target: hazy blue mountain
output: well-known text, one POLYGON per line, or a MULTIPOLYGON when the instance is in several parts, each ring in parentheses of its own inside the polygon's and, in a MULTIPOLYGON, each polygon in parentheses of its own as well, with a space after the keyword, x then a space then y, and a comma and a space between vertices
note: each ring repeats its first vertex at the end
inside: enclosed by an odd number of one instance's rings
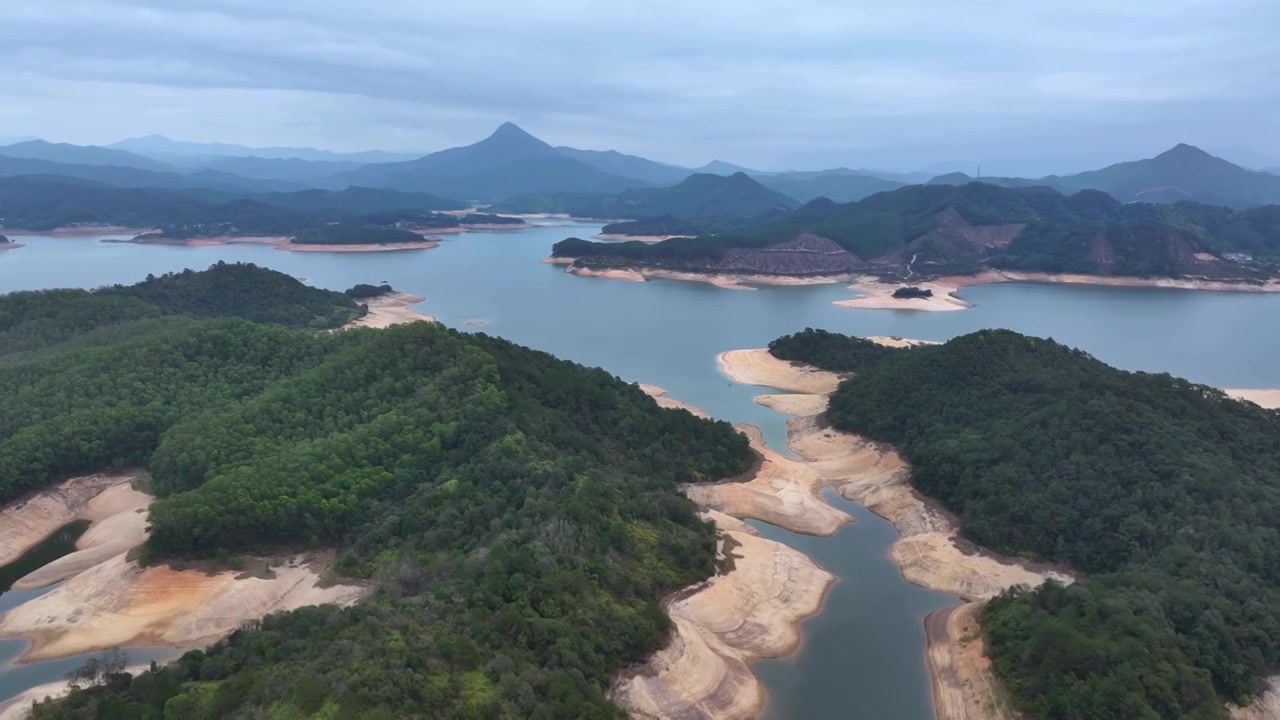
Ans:
POLYGON ((326 186, 334 175, 364 167, 363 163, 351 162, 303 160, 297 158, 228 157, 224 158, 213 158, 201 163, 201 168, 229 173, 250 178, 285 180, 309 185, 326 186))
POLYGON ((769 174, 763 171, 754 170, 720 160, 714 160, 701 167, 694 169, 693 172, 704 174, 731 175, 738 173, 743 173, 754 176, 769 174))
MULTIPOLYGON (((1124 202, 1174 202, 1186 200, 1238 208, 1245 208, 1280 202, 1280 176, 1265 172, 1248 170, 1189 145, 1181 144, 1153 158, 1116 164, 1097 170, 1062 176, 1051 176, 1035 179, 995 177, 981 177, 981 182, 1005 187, 1048 186, 1068 194, 1087 189, 1101 190, 1124 202)), ((930 184, 965 184, 975 179, 963 173, 954 173, 932 179, 930 184)))
POLYGON ((344 153, 305 147, 252 147, 234 144, 176 141, 163 136, 153 135, 123 140, 108 146, 158 159, 178 161, 193 158, 198 162, 204 162, 217 157, 253 157, 273 159, 298 159, 302 160, 365 163, 392 162, 416 157, 417 153, 393 152, 376 150, 348 153, 344 153))
POLYGON ((758 177, 759 182, 765 186, 801 202, 808 202, 819 197, 826 197, 837 202, 848 202, 864 198, 875 193, 902 187, 905 183, 850 171, 846 173, 835 172, 827 174, 805 172, 789 173, 758 177))
POLYGON ((193 173, 165 172, 120 166, 61 163, 29 158, 17 158, 0 155, 0 177, 10 177, 27 175, 50 176, 97 182, 119 187, 176 189, 181 188, 207 188, 232 191, 266 192, 273 191, 290 191, 306 189, 305 185, 284 181, 247 178, 211 170, 205 170, 193 173))
POLYGON ((557 147, 556 150, 567 156, 578 160, 599 170, 623 177, 633 178, 656 185, 671 184, 681 181, 695 172, 688 168, 656 162, 642 157, 627 155, 614 150, 602 151, 577 149, 569 147, 557 147))
POLYGON ((123 150, 94 146, 82 146, 63 143, 52 143, 37 139, 21 142, 0 147, 0 154, 8 157, 85 165, 114 166, 159 171, 170 171, 175 168, 163 162, 123 150))
POLYGON ((486 139, 471 145, 444 150, 410 161, 374 164, 334 176, 333 185, 354 185, 423 192, 484 202, 491 202, 520 194, 546 192, 611 193, 648 184, 643 181, 606 172, 564 154, 511 123, 505 123, 486 139))

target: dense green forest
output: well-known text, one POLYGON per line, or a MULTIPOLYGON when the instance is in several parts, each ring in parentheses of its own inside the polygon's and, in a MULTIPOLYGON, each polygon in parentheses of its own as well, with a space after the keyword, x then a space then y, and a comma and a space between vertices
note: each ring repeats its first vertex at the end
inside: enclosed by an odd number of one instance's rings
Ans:
MULTIPOLYGON (((62 339, 37 353, 0 343, 0 499, 82 472, 139 463, 149 468, 157 495, 144 562, 321 547, 337 548, 336 577, 370 583, 371 599, 353 608, 319 607, 270 617, 207 649, 135 677, 120 675, 37 710, 36 718, 594 718, 623 716, 603 695, 611 677, 661 646, 669 626, 659 599, 714 572, 714 532, 677 488, 680 483, 722 479, 746 471, 753 459, 745 439, 728 425, 661 408, 637 388, 612 376, 481 334, 463 334, 429 322, 326 334, 231 318, 165 314, 183 307, 156 287, 202 285, 203 272, 153 279, 134 292, 79 293, 64 302, 107 309, 72 313, 82 319, 75 337, 61 335, 62 313, 29 322, 55 326, 40 335, 62 339)), ((290 313, 250 307, 232 297, 248 286, 222 286, 229 297, 204 296, 213 306, 275 317, 290 313)), ((292 287, 278 280, 274 291, 284 307, 296 304, 292 287)), ((21 293, 27 308, 40 299, 21 293)))
POLYGON ((122 188, 56 177, 0 177, 0 213, 4 226, 38 231, 74 225, 104 225, 164 228, 166 236, 179 238, 232 233, 270 235, 291 234, 296 230, 332 222, 355 221, 378 224, 370 217, 379 213, 433 215, 432 211, 465 208, 464 204, 421 193, 407 193, 390 190, 352 187, 342 191, 310 190, 293 192, 237 193, 208 189, 122 188))
MULTIPOLYGON (((1272 276, 1280 262, 1280 205, 1243 210, 1186 202, 1167 205, 1121 203, 1101 191, 1084 190, 1068 197, 1046 187, 1008 188, 980 183, 964 185, 915 185, 842 204, 819 198, 779 219, 717 223, 699 237, 674 239, 661 243, 589 243, 572 237, 553 247, 553 254, 563 257, 599 257, 620 265, 641 264, 693 267, 740 249, 760 249, 808 232, 828 238, 849 252, 849 270, 898 273, 913 256, 915 273, 930 275, 974 273, 985 268, 1029 271, 1161 277, 1187 275, 1239 278, 1272 276)), ((681 225, 678 219, 666 219, 642 227, 658 235, 658 228, 700 229, 681 225)))
POLYGON ((68 289, 16 292, 0 296, 0 355, 37 350, 70 341, 83 343, 147 330, 144 321, 168 315, 185 315, 204 318, 235 317, 292 328, 326 329, 337 327, 364 314, 360 307, 341 293, 313 288, 288 275, 249 264, 219 262, 203 272, 186 271, 150 277, 132 286, 110 286, 91 291, 68 289))
POLYGON ((1166 375, 1119 371, 1064 345, 1007 331, 982 331, 938 345, 874 355, 844 336, 809 330, 773 343, 778 356, 855 374, 834 392, 827 417, 835 427, 895 445, 913 464, 912 485, 959 514, 963 534, 981 545, 1006 553, 1068 563, 1089 575, 1076 585, 1013 590, 988 604, 983 619, 989 654, 1017 703, 1033 717, 1054 720, 1105 718, 1225 718, 1224 702, 1246 702, 1268 675, 1280 670, 1280 413, 1229 398, 1220 391, 1166 375))

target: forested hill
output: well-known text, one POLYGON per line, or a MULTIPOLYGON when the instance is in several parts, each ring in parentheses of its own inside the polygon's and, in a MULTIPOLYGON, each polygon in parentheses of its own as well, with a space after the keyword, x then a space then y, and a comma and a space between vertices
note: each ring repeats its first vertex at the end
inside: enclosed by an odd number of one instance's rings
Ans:
POLYGON ((1280 205, 1241 210, 1185 202, 1171 205, 1123 204, 1099 191, 1083 191, 1068 196, 1044 187, 1006 188, 976 182, 961 186, 939 185, 909 186, 843 205, 820 198, 778 220, 722 224, 705 229, 715 234, 656 243, 592 243, 572 238, 557 244, 552 253, 593 266, 653 266, 690 271, 792 274, 798 275, 864 272, 891 278, 968 274, 991 268, 1018 271, 1157 277, 1199 277, 1230 280, 1251 280, 1274 276, 1280 263, 1280 205), (787 248, 798 236, 822 237, 828 250, 803 254, 787 248))
POLYGON ((273 616, 215 646, 136 677, 121 676, 36 711, 36 718, 425 718, 429 717, 622 718, 603 694, 612 676, 661 647, 671 624, 659 606, 663 596, 712 574, 715 534, 678 489, 679 483, 717 480, 743 473, 754 460, 745 439, 728 425, 660 408, 637 388, 617 378, 488 336, 459 333, 429 322, 335 333, 299 331, 239 319, 172 316, 141 321, 141 329, 4 357, 0 376, 0 498, 77 474, 128 465, 146 465, 160 498, 152 507, 145 561, 321 547, 337 549, 336 577, 372 585, 368 601, 346 610, 328 606, 273 616))
POLYGON ((201 272, 186 271, 148 277, 142 282, 128 286, 117 285, 90 291, 70 289, 16 292, 0 296, 0 356, 45 348, 71 340, 87 342, 100 337, 108 339, 125 333, 146 332, 146 321, 168 315, 184 315, 203 318, 234 317, 293 328, 332 329, 360 316, 365 311, 349 297, 341 293, 309 287, 287 274, 250 264, 220 262, 201 272))
POLYGON ((770 189, 742 172, 730 176, 695 174, 672 186, 651 188, 634 188, 612 195, 590 195, 559 193, 545 193, 513 197, 494 206, 494 211, 516 213, 564 213, 577 217, 611 219, 704 218, 751 219, 765 217, 773 218, 799 207, 799 203, 786 195, 770 189))
POLYGON ((375 213, 402 212, 425 213, 466 208, 465 204, 427 194, 354 187, 341 191, 309 190, 295 192, 237 193, 206 189, 123 188, 57 177, 26 176, 0 179, 0 216, 5 227, 39 231, 68 226, 98 225, 149 228, 206 228, 208 233, 238 232, 247 235, 291 234, 295 230, 331 222, 356 220, 375 213))
POLYGON ((1224 702, 1244 703, 1280 665, 1280 413, 1228 398, 1221 391, 1161 374, 1131 373, 1114 369, 1078 350, 1008 331, 982 331, 936 346, 867 354, 861 342, 808 329, 770 346, 779 357, 857 373, 833 394, 827 418, 835 427, 895 445, 912 462, 912 485, 959 514, 964 535, 1000 552, 1068 563, 1089 574, 1078 584, 1012 592, 989 603, 983 618, 989 656, 1018 704, 1032 717, 1059 720, 1091 718, 1225 718, 1224 702))

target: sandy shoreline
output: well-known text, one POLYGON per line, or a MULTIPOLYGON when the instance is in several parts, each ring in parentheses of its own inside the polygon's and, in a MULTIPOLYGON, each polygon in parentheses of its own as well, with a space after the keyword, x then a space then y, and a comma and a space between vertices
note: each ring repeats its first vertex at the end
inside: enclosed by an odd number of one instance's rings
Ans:
MULTIPOLYGON (((799 621, 818 612, 834 577, 801 553, 782 544, 759 537, 740 517, 758 518, 798 532, 829 534, 852 519, 816 497, 816 476, 806 472, 800 463, 781 457, 766 448, 758 429, 741 425, 762 461, 748 481, 686 486, 685 493, 703 508, 703 516, 716 524, 719 537, 718 560, 731 560, 730 569, 669 598, 663 605, 676 627, 668 644, 646 662, 615 679, 608 696, 637 718, 669 717, 744 720, 757 716, 764 703, 764 691, 748 665, 755 658, 785 656, 800 644, 799 621)), ((705 417, 705 413, 668 397, 662 388, 640 386, 665 407, 680 407, 705 417)))
POLYGON ((589 238, 595 240, 618 242, 634 241, 648 243, 656 243, 679 237, 688 237, 679 235, 631 235, 616 233, 600 233, 589 238))
POLYGON ((383 328, 396 324, 421 321, 436 322, 436 317, 411 309, 413 305, 426 301, 423 297, 406 293, 395 292, 361 301, 369 310, 365 316, 349 322, 340 329, 348 329, 360 327, 383 328))
POLYGON ((881 309, 927 311, 953 311, 969 309, 972 305, 954 296, 959 287, 957 284, 940 281, 923 281, 916 283, 886 283, 871 277, 864 277, 848 287, 858 296, 851 299, 833 301, 832 304, 841 307, 860 309, 881 309), (892 296, 895 291, 904 286, 910 286, 931 290, 934 296, 926 298, 907 298, 899 299, 892 296))
POLYGON ((39 491, 0 509, 0 517, 4 531, 0 536, 0 566, 10 564, 65 525, 77 519, 101 519, 101 506, 92 503, 98 496, 113 487, 123 486, 127 488, 130 480, 137 475, 137 471, 94 474, 70 479, 55 486, 39 491))
POLYGON ((90 227, 70 226, 56 228, 49 230, 33 230, 17 228, 0 228, 0 235, 25 235, 47 237, 80 237, 98 235, 118 235, 131 234, 135 235, 155 232, 156 228, 138 228, 118 226, 96 226, 90 227))
POLYGON ((234 571, 176 570, 168 566, 141 567, 122 553, 74 576, 50 592, 13 609, 0 618, 0 637, 26 637, 32 643, 19 662, 53 659, 125 645, 196 646, 221 639, 247 622, 275 612, 328 603, 349 605, 362 598, 366 591, 363 587, 338 585, 320 588, 322 568, 306 556, 296 556, 271 567, 268 577, 249 577, 234 571))
POLYGON ((12 241, 0 243, 0 251, 5 250, 11 250, 20 248, 24 247, 24 244, 12 241))
MULTIPOLYGON (((963 288, 998 283, 1074 284, 1117 287, 1139 287, 1234 292, 1280 292, 1280 279, 1271 279, 1261 283, 1215 281, 1198 279, 1152 278, 999 271, 989 270, 973 275, 886 282, 871 276, 852 274, 821 276, 755 275, 686 272, 643 267, 626 267, 601 269, 572 267, 577 258, 550 257, 540 261, 546 264, 566 265, 566 272, 574 275, 644 282, 650 279, 665 279, 707 283, 721 288, 750 290, 760 286, 801 286, 831 284, 853 281, 848 288, 856 294, 854 298, 832 301, 832 305, 849 308, 930 311, 957 311, 974 307, 955 294, 963 288), (893 292, 906 285, 934 291, 930 298, 892 298, 893 292)), ((669 238, 662 236, 646 236, 596 235, 595 240, 634 240, 658 242, 669 238)))
POLYGON ((801 286, 835 284, 848 281, 856 277, 848 274, 806 277, 774 275, 714 274, 676 271, 653 268, 611 268, 601 269, 573 267, 578 258, 564 257, 549 257, 539 261, 544 264, 567 266, 565 273, 586 277, 597 277, 626 280, 633 282, 646 282, 651 279, 663 279, 707 283, 724 289, 743 290, 756 290, 755 285, 781 286, 801 286))
POLYGON ((1252 402, 1264 408, 1271 409, 1280 409, 1280 389, 1225 389, 1224 392, 1228 395, 1237 399, 1252 402))
POLYGON ((210 572, 166 566, 142 567, 128 558, 131 551, 146 540, 147 508, 154 498, 131 487, 136 472, 77 477, 0 510, 0 526, 6 527, 0 558, 8 562, 74 518, 90 520, 91 524, 77 542, 76 550, 36 570, 14 583, 15 590, 33 589, 61 582, 56 588, 0 615, 0 637, 22 637, 32 642, 18 662, 54 659, 131 644, 190 647, 220 639, 244 624, 272 612, 325 603, 352 604, 364 596, 366 588, 350 585, 321 586, 322 554, 281 559, 252 559, 259 570, 251 575, 233 571, 210 572))
POLYGON ((983 603, 970 603, 957 607, 947 608, 930 613, 925 619, 927 642, 926 658, 930 673, 935 715, 938 720, 1015 720, 1021 716, 1011 707, 1003 689, 996 680, 984 648, 984 642, 978 618, 983 603))
MULTIPOLYGON (((15 696, 0 701, 0 720, 28 720, 31 714, 32 705, 38 701, 61 698, 69 694, 71 689, 66 679, 44 684, 30 688, 15 696)), ((149 669, 145 664, 125 667, 125 672, 137 675, 149 669)))
POLYGON ((940 278, 940 282, 962 287, 1008 282, 1093 285, 1098 286, 1162 288, 1224 292, 1280 292, 1280 279, 1271 279, 1257 283, 1238 281, 1220 281, 1192 278, 1148 278, 1128 276, 1101 276, 1065 273, 1022 272, 989 270, 973 275, 940 278))
POLYGON ((436 239, 426 238, 418 242, 367 244, 311 244, 293 243, 291 236, 226 236, 180 239, 140 236, 135 239, 115 242, 149 245, 162 245, 192 247, 205 247, 235 244, 259 244, 270 245, 279 250, 294 252, 389 252, 430 249, 438 247, 440 243, 436 239))

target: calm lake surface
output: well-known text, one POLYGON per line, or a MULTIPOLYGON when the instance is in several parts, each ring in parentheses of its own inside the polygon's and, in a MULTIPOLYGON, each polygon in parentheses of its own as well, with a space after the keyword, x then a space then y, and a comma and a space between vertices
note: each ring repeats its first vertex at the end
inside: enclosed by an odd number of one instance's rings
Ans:
MULTIPOLYGON (((99 238, 12 237, 27 247, 0 252, 0 292, 57 287, 88 287, 140 281, 147 275, 207 266, 219 260, 252 262, 296 275, 312 285, 341 290, 360 282, 384 283, 427 298, 418 308, 459 329, 487 332, 585 364, 601 366, 628 380, 655 384, 722 419, 760 425, 771 447, 785 450, 785 418, 752 402, 764 390, 730 383, 716 371, 715 356, 724 350, 763 346, 776 337, 812 326, 856 335, 887 335, 942 340, 983 328, 1005 327, 1083 348, 1108 363, 1127 369, 1168 372, 1219 387, 1280 387, 1280 294, 1215 293, 1172 290, 1012 284, 965 289, 960 295, 977 307, 966 311, 937 313, 836 308, 829 303, 852 295, 843 285, 734 291, 697 283, 662 281, 639 284, 566 275, 559 267, 540 264, 553 243, 569 236, 587 237, 599 231, 599 225, 573 225, 504 233, 472 233, 450 237, 437 249, 413 252, 328 254, 283 252, 268 246, 239 245, 192 248, 102 243, 99 238)), ((861 718, 929 720, 933 717, 924 654, 923 616, 956 600, 906 583, 886 555, 896 533, 888 523, 830 491, 827 500, 849 511, 858 520, 829 538, 804 537, 756 522, 763 535, 799 549, 839 577, 821 614, 803 623, 803 646, 791 657, 755 663, 769 694, 766 718, 861 718)), ((4 669, 8 647, 0 640, 0 699, 26 686, 58 679, 69 669, 56 662, 4 669)))

